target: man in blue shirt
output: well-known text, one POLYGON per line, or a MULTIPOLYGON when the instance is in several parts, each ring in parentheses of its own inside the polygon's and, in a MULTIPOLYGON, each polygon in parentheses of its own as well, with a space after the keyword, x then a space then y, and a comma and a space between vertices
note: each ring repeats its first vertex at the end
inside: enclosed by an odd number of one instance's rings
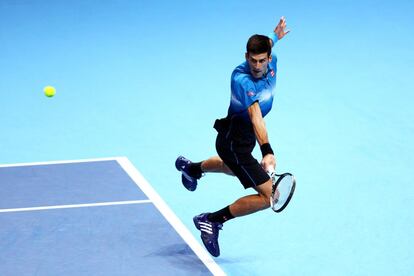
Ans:
POLYGON ((182 183, 189 191, 194 191, 197 186, 197 181, 205 172, 220 172, 235 176, 239 179, 244 188, 253 188, 257 193, 240 198, 233 203, 216 212, 199 214, 193 218, 194 224, 201 233, 202 240, 207 250, 215 257, 220 255, 218 240, 218 235, 223 223, 233 218, 250 214, 270 207, 270 200, 272 183, 267 171, 276 167, 276 160, 268 139, 264 118, 272 108, 277 69, 277 58, 270 53, 273 45, 287 34, 285 17, 282 17, 273 32, 269 37, 261 35, 254 35, 250 37, 247 43, 244 63, 235 68, 231 77, 231 99, 227 117, 216 120, 214 127, 217 131, 216 148, 218 155, 198 163, 194 163, 182 156, 178 157, 175 164, 177 169, 182 173, 182 183), (259 143, 263 158, 260 163, 251 155, 257 141, 259 143))

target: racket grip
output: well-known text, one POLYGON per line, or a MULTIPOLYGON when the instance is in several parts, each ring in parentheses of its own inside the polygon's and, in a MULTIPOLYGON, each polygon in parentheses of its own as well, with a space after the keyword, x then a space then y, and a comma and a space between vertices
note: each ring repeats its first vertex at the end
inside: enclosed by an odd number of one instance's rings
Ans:
POLYGON ((267 174, 271 177, 269 178, 272 178, 272 181, 274 181, 276 174, 275 170, 272 168, 269 170, 267 170, 267 174))

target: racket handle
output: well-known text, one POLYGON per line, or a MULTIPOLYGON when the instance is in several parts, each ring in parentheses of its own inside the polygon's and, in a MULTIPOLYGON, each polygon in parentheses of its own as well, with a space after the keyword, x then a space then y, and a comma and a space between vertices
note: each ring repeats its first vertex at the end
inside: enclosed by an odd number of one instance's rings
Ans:
POLYGON ((273 184, 274 184, 276 178, 276 174, 275 170, 268 170, 267 172, 269 176, 272 180, 273 184))

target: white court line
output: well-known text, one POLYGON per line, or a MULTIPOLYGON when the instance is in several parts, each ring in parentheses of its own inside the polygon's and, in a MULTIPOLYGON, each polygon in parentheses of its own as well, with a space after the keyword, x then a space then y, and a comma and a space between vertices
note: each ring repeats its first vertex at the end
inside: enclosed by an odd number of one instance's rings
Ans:
POLYGON ((162 199, 152 187, 141 174, 126 157, 118 157, 117 161, 133 180, 140 189, 151 199, 153 203, 162 214, 165 218, 173 227, 176 231, 190 247, 200 259, 213 274, 214 275, 226 275, 219 265, 215 262, 208 252, 200 245, 191 233, 185 226, 181 221, 162 199))
POLYGON ((97 162, 104 161, 116 161, 116 160, 121 157, 111 157, 107 158, 100 158, 73 160, 54 161, 38 162, 19 163, 11 164, 0 164, 0 168, 15 167, 29 166, 48 165, 62 164, 79 163, 97 162))
POLYGON ((33 211, 49 210, 56 209, 82 208, 88 207, 109 206, 120 205, 139 204, 148 203, 152 203, 152 201, 150 200, 134 200, 132 201, 127 201, 105 202, 96 203, 80 204, 64 205, 46 206, 34 207, 16 208, 4 209, 0 209, 0 213, 16 212, 33 211))

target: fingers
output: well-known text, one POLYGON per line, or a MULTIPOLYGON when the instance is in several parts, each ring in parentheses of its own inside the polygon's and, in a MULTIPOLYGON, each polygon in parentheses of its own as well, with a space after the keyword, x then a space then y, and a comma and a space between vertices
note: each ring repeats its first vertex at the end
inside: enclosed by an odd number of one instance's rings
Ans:
POLYGON ((286 19, 283 15, 280 19, 280 20, 277 27, 276 26, 275 33, 276 31, 279 35, 279 38, 283 37, 291 31, 289 30, 285 30, 286 28, 286 19))
POLYGON ((280 20, 280 24, 283 29, 283 31, 286 27, 286 20, 284 16, 282 16, 280 20))
POLYGON ((284 16, 283 16, 280 18, 279 25, 284 28, 285 26, 286 28, 286 20, 284 16))
POLYGON ((260 164, 261 164, 262 168, 266 171, 271 172, 269 171, 274 171, 276 166, 276 157, 275 159, 274 155, 268 154, 262 160, 260 164))

